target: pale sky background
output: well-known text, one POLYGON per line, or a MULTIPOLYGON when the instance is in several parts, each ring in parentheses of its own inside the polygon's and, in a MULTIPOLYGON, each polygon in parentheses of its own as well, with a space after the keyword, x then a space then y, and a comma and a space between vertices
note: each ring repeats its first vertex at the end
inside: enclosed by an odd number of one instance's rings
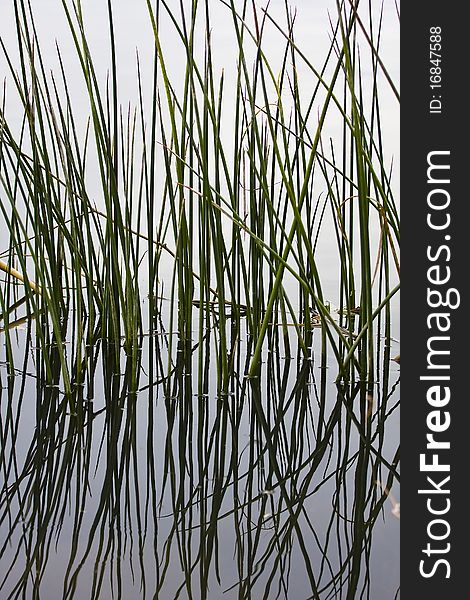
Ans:
MULTIPOLYGON (((148 121, 151 113, 152 71, 154 40, 145 0, 114 0, 112 4, 115 22, 120 103, 126 108, 129 102, 134 108, 138 102, 136 56, 138 51, 144 87, 144 99, 148 121)), ((61 51, 77 121, 83 129, 89 114, 89 102, 86 95, 83 78, 60 0, 31 0, 45 68, 59 74, 56 42, 61 51)), ((321 68, 330 44, 331 27, 329 17, 330 11, 332 23, 336 23, 336 3, 332 0, 293 0, 289 4, 296 13, 295 38, 298 45, 317 69, 321 68)), ((223 112, 226 116, 226 144, 231 145, 230 128, 234 95, 232 92, 237 58, 237 47, 230 10, 220 0, 210 0, 214 71, 217 77, 224 68, 225 78, 225 95, 223 112)), ((99 80, 104 83, 110 67, 109 36, 106 0, 81 0, 87 33, 99 80)), ((381 57, 397 87, 399 87, 399 21, 395 0, 372 0, 373 21, 377 25, 383 7, 383 23, 381 37, 381 57)), ((398 202, 399 163, 399 105, 384 78, 380 95, 383 140, 388 164, 393 160, 393 184, 398 202)), ((167 68, 174 87, 183 83, 185 64, 184 51, 173 26, 163 9, 160 33, 167 68)), ((322 258, 324 269, 323 279, 327 296, 333 297, 337 292, 338 271, 334 235, 323 235, 318 253, 322 258)), ((270 23, 266 25, 264 37, 264 48, 274 72, 278 73, 285 46, 285 39, 270 23)), ((0 11, 0 35, 12 57, 17 56, 13 3, 2 1, 0 11)), ((0 51, 0 74, 6 82, 6 113, 10 124, 21 123, 22 110, 3 56, 0 51)), ((316 83, 315 77, 299 57, 297 64, 303 97, 308 101, 310 91, 316 83)), ((337 111, 332 109, 323 133, 325 144, 330 137, 339 140, 342 132, 342 122, 337 111)), ((360 31, 358 35, 363 48, 362 72, 366 82, 371 76, 370 52, 360 31)), ((268 8, 271 15, 285 25, 285 0, 272 0, 268 8)), ((367 23, 369 2, 360 5, 360 16, 367 23)), ((202 50, 204 42, 203 24, 201 19, 200 35, 195 37, 202 50)), ((179 20, 179 0, 168 0, 179 20)), ((266 2, 256 2, 260 18, 266 2)), ((247 44, 248 54, 253 56, 254 44, 247 44)), ((93 173, 88 169, 89 183, 93 189, 93 173)), ((313 128, 317 114, 316 108, 311 115, 313 128)), ((96 172, 97 197, 99 202, 99 178, 96 172)), ((191 4, 186 0, 183 4, 187 7, 191 4)), ((202 1, 199 8, 204 15, 202 1)))

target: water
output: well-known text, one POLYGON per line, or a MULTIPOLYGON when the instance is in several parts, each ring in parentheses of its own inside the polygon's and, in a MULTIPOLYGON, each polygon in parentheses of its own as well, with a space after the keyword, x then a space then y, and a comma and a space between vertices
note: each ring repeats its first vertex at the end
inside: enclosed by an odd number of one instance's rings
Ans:
MULTIPOLYGON (((292 338, 292 355, 286 358, 281 340, 265 355, 259 379, 244 378, 250 347, 243 335, 234 343, 233 366, 228 395, 217 396, 214 332, 209 333, 208 348, 195 347, 187 357, 182 351, 170 375, 166 371, 168 334, 145 337, 136 356, 117 356, 101 342, 84 356, 80 374, 85 384, 74 386, 73 406, 69 408, 57 375, 58 387, 43 387, 28 327, 18 332, 17 352, 24 352, 23 370, 10 377, 2 367, 2 463, 1 530, 2 597, 91 598, 357 598, 393 598, 398 588, 398 521, 393 512, 393 498, 384 493, 396 449, 398 426, 396 383, 399 369, 392 363, 380 365, 381 379, 370 399, 360 383, 345 388, 334 383, 335 368, 320 369, 313 357, 302 359, 292 338), (197 375, 199 360, 204 364, 201 379, 197 375), (363 444, 365 435, 370 441, 370 449, 363 444)), ((311 339, 315 350, 319 332, 311 339)))
MULTIPOLYGON (((138 259, 144 333, 133 348, 119 347, 100 337, 99 321, 91 346, 77 332, 84 312, 76 318, 73 301, 62 314, 65 357, 71 376, 71 395, 66 397, 58 351, 46 319, 27 320, 0 336, 0 599, 186 599, 389 600, 399 596, 399 497, 397 453, 399 438, 399 365, 390 358, 400 353, 397 341, 385 337, 384 321, 375 322, 374 383, 366 385, 357 376, 347 383, 338 382, 339 368, 330 344, 322 351, 322 329, 301 330, 309 354, 302 353, 292 322, 280 328, 280 315, 273 313, 259 370, 254 377, 247 377, 254 348, 245 318, 226 320, 227 344, 223 343, 217 306, 201 324, 199 307, 193 305, 190 339, 182 339, 170 317, 171 303, 163 298, 158 322, 148 323, 148 273, 143 242, 138 259), (228 376, 223 376, 223 358, 228 362, 228 376)), ((135 51, 137 45, 144 82, 151 81, 153 46, 146 6, 115 2, 121 102, 136 104, 135 51)), ((75 117, 83 135, 88 114, 87 100, 73 45, 57 1, 43 3, 32 2, 45 63, 57 69, 56 49, 49 31, 54 30, 69 74, 70 92, 79 107, 75 117)), ((333 219, 326 214, 316 252, 325 298, 337 322, 340 271, 333 219)), ((299 2, 297 40, 320 64, 328 44, 327 1, 316 4, 299 2)), ((215 71, 224 67, 228 82, 237 68, 234 36, 223 3, 214 2, 212 15, 215 71)), ((99 79, 105 82, 110 52, 105 39, 106 3, 83 3, 99 79)), ((181 86, 184 57, 167 17, 161 33, 173 79, 181 86)), ((381 96, 386 155, 391 159, 397 150, 396 108, 389 92, 381 96)), ((381 40, 383 57, 396 81, 395 29, 385 25, 381 40)), ((159 291, 168 299, 174 265, 170 256, 159 264, 159 291)), ((104 208, 98 170, 87 169, 87 189, 100 210, 104 208)), ((5 105, 10 121, 21 127, 21 108, 13 95, 10 77, 5 105)), ((274 70, 279 67, 284 51, 278 34, 267 26, 274 70)), ((282 284, 292 292, 292 307, 302 321, 296 281, 286 273, 282 284)), ((325 126, 325 141, 341 137, 342 126, 332 114, 325 126)), ((306 99, 314 83, 310 70, 298 63, 306 99)), ((398 337, 397 298, 392 299, 392 338, 398 337)), ((14 31, 1 25, 2 38, 12 48, 15 44, 14 31)), ((380 235, 374 214, 371 247, 379 247, 380 235)), ((388 23, 395 9, 393 2, 384 4, 384 22, 388 23)), ((272 14, 282 14, 283 2, 272 2, 272 14)), ((229 116, 233 101, 229 94, 223 110, 229 116)), ((230 149, 230 125, 227 121, 224 142, 230 149)), ((11 8, 5 10, 4 23, 13 23, 11 8)), ((151 100, 150 85, 143 90, 146 106, 151 100)), ((315 190, 315 198, 325 194, 325 184, 315 190)), ((4 222, 0 222, 0 236, 8 235, 4 222)), ((159 147, 156 159, 163 165, 163 153, 159 147)), ((145 216, 135 225, 145 229, 145 216)), ((195 280, 194 299, 201 293, 195 280)), ((318 116, 312 113, 312 132, 318 116)), ((24 316, 23 306, 13 316, 24 316)))

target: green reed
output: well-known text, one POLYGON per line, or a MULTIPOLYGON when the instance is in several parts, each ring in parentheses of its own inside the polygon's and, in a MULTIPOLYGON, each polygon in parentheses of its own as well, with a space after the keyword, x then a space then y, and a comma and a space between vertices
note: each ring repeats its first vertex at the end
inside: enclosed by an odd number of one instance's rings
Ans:
POLYGON ((135 55, 135 105, 126 102, 120 66, 116 4, 106 1, 107 76, 101 76, 103 56, 95 56, 87 27, 86 5, 77 0, 62 0, 81 84, 81 97, 75 96, 78 82, 59 38, 54 69, 43 52, 33 2, 13 0, 16 45, 0 41, 8 76, 0 104, 1 332, 5 344, 0 365, 0 530, 1 595, 8 598, 39 597, 50 578, 56 552, 64 557, 53 574, 63 598, 77 597, 85 585, 90 597, 197 598, 289 598, 298 580, 313 599, 370 597, 374 527, 386 517, 392 486, 398 479, 398 452, 387 431, 395 416, 397 377, 391 365, 392 302, 399 289, 399 222, 389 152, 383 130, 382 97, 399 97, 381 54, 382 14, 369 4, 332 2, 329 49, 323 54, 299 42, 295 12, 286 4, 280 16, 249 1, 220 1, 231 35, 233 54, 222 62, 212 1, 145 2, 153 56, 135 55), (324 247, 332 253, 325 267, 324 247))
MULTIPOLYGON (((274 328, 281 328, 288 353, 292 327, 306 355, 305 337, 313 327, 320 327, 322 364, 331 350, 338 365, 338 378, 374 381, 374 352, 382 323, 390 336, 390 303, 398 281, 399 224, 381 125, 381 94, 397 92, 380 56, 381 21, 363 22, 358 4, 337 4, 336 23, 331 24, 331 47, 318 66, 296 42, 295 15, 287 5, 282 21, 249 2, 221 2, 232 25, 236 67, 229 77, 215 65, 210 2, 193 0, 174 7, 163 0, 147 4, 154 54, 150 78, 142 76, 141 57, 136 58, 137 106, 122 106, 113 3, 107 2, 109 69, 107 80, 100 79, 87 35, 86 21, 80 1, 62 3, 80 69, 88 119, 85 126, 71 93, 68 66, 57 45, 57 69, 51 73, 43 55, 31 3, 14 1, 17 48, 1 47, 10 72, 9 82, 23 110, 23 125, 10 123, 7 109, 1 109, 0 165, 2 214, 9 237, 3 257, 23 275, 26 313, 35 320, 41 345, 51 337, 58 346, 64 389, 70 394, 72 374, 64 352, 61 324, 71 309, 77 350, 99 337, 135 354, 140 334, 155 328, 162 317, 162 298, 169 298, 168 326, 186 340, 181 351, 188 353, 196 321, 201 344, 215 305, 220 346, 217 369, 220 391, 228 389, 230 336, 245 323, 254 344, 249 376, 255 376, 274 328), (324 274, 318 248, 332 226, 336 240, 339 316, 330 311, 330 298, 324 296, 324 274), (171 30, 184 66, 176 73, 162 38, 162 26, 171 30), (274 34, 284 48, 275 67, 264 39, 274 34), (333 120, 343 126, 341 140, 329 139, 328 124, 333 120), (298 75, 302 67, 312 80, 307 92, 298 75), (372 70, 372 82, 364 83, 364 66, 372 70), (37 282, 40 294, 28 288, 28 281, 37 282), (381 237, 377 248, 373 231, 381 237), (141 311, 145 299, 149 312, 141 311)), ((16 314, 17 282, 9 275, 1 289, 1 309, 5 323, 16 314)), ((167 369, 172 370, 176 348, 171 338, 167 369)))

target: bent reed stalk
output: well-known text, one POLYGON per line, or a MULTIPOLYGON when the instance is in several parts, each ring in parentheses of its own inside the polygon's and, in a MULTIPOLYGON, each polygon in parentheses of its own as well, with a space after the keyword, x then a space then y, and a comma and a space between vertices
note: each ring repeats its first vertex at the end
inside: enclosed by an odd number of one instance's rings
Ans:
POLYGON ((23 283, 35 292, 40 293, 40 290, 33 281, 25 280, 25 277, 14 268, 9 267, 9 265, 0 260, 0 269, 9 275, 10 275, 23 283))

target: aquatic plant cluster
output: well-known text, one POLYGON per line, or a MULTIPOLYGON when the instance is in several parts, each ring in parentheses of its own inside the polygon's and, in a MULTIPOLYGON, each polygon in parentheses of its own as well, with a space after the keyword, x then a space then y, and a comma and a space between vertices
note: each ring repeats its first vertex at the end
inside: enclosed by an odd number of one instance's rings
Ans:
MULTIPOLYGON (((269 328, 293 326, 302 344, 304 332, 313 327, 312 314, 319 314, 321 335, 331 346, 345 379, 356 373, 363 379, 373 377, 374 320, 388 313, 389 300, 396 291, 399 235, 398 216, 382 144, 379 84, 387 73, 371 36, 380 37, 380 30, 365 33, 373 75, 371 100, 365 103, 360 59, 356 39, 366 27, 353 5, 340 6, 337 23, 332 26, 331 48, 318 70, 295 43, 294 13, 287 8, 283 26, 249 2, 227 5, 236 42, 236 75, 228 90, 223 71, 214 70, 209 3, 194 2, 175 14, 165 2, 147 5, 155 47, 151 103, 145 106, 143 85, 137 58, 138 107, 126 110, 120 103, 112 3, 108 15, 111 69, 105 82, 99 80, 88 41, 81 3, 63 2, 89 103, 89 120, 85 131, 79 130, 65 64, 58 47, 59 73, 50 73, 43 60, 30 5, 14 2, 19 47, 15 63, 10 49, 3 48, 23 111, 22 125, 11 126, 3 111, 1 144, 2 210, 9 237, 1 262, 22 274, 24 286, 9 271, 1 291, 1 310, 6 330, 23 291, 27 314, 50 326, 50 336, 60 349, 64 340, 61 323, 67 310, 73 311, 77 332, 77 348, 99 336, 133 351, 142 332, 157 327, 163 297, 171 301, 168 327, 190 341, 196 313, 201 333, 216 304, 219 318, 221 380, 227 380, 227 332, 245 320, 256 347, 249 372, 255 373, 269 328), (331 214, 336 245, 341 325, 337 325, 324 296, 317 250, 327 212, 331 214), (177 81, 171 81, 158 24, 166 10, 166 27, 172 27, 187 61, 177 81), (285 48, 279 71, 274 72, 262 45, 266 28, 276 28, 285 48), (343 130, 338 150, 322 135, 328 117, 339 121, 343 130), (305 99, 297 75, 301 63, 316 84, 305 99), (223 111, 226 95, 232 100, 230 119, 223 111), (371 247, 373 227, 381 234, 376 248, 371 247), (149 298, 144 316, 142 298, 149 298), (254 64, 247 63, 250 48, 254 64)), ((73 375, 59 349, 64 389, 70 393, 73 375)), ((48 341, 42 332, 39 343, 48 341)))
POLYGON ((385 427, 397 417, 398 373, 393 351, 399 278, 399 215, 394 190, 393 164, 383 134, 382 95, 391 98, 398 111, 399 94, 380 52, 384 10, 354 1, 331 3, 328 27, 330 46, 320 56, 298 43, 296 11, 286 3, 272 8, 246 0, 143 1, 152 56, 135 55, 135 104, 125 104, 114 2, 105 2, 108 70, 104 76, 88 32, 87 4, 78 0, 60 1, 81 83, 70 79, 71 52, 64 54, 58 38, 54 69, 43 51, 34 1, 12 0, 15 44, 0 40, 7 77, 0 108, 1 284, 1 465, 0 527, 6 541, 0 547, 4 597, 117 598, 221 598, 354 598, 372 593, 370 570, 375 524, 400 511, 390 489, 399 480, 397 440, 385 427), (222 10, 234 50, 227 65, 212 16, 222 10), (63 548, 61 588, 50 592, 52 556, 63 548), (225 539, 230 539, 233 560, 223 556, 225 539))

